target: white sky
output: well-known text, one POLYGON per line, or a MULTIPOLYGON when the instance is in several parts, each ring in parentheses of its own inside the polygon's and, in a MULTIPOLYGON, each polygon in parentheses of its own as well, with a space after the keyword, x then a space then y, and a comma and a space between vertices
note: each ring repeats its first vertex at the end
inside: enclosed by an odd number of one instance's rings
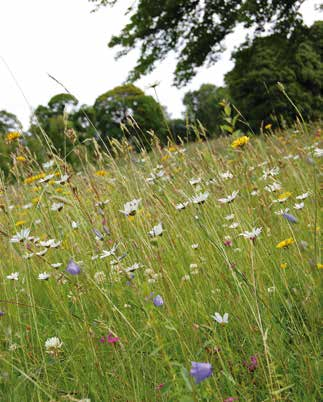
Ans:
MULTIPOLYGON (((30 115, 30 107, 34 108, 41 104, 45 105, 52 96, 63 91, 57 84, 48 78, 47 73, 53 75, 67 87, 82 103, 93 104, 96 97, 122 83, 126 78, 128 72, 135 62, 138 52, 135 51, 130 55, 115 62, 114 57, 116 50, 107 48, 108 39, 114 34, 119 33, 127 20, 123 12, 131 0, 119 0, 118 6, 102 8, 97 13, 90 13, 94 6, 86 0, 0 0, 0 110, 4 109, 17 115, 27 129, 30 115), (16 81, 26 96, 27 102, 17 87, 16 81), (3 59, 12 71, 14 78, 10 74, 3 59)), ((186 88, 179 90, 172 87, 173 73, 176 62, 175 55, 172 55, 151 74, 135 83, 149 94, 153 95, 152 89, 146 89, 150 84, 156 81, 160 82, 157 92, 161 102, 174 117, 179 116, 183 110, 182 101, 184 93, 191 89, 196 89, 203 83, 210 82, 216 85, 222 85, 224 74, 233 67, 230 57, 231 50, 243 40, 244 36, 240 31, 228 37, 227 46, 228 50, 221 56, 221 61, 209 69, 205 68, 201 69, 197 76, 186 88)), ((305 22, 309 25, 323 16, 313 9, 317 1, 307 0, 302 7, 305 22)))

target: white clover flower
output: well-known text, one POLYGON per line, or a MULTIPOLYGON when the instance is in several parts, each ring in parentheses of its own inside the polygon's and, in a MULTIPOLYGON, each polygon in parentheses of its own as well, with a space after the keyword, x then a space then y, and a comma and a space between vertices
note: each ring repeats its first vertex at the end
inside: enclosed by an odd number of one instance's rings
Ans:
POLYGON ((19 277, 19 272, 14 272, 9 275, 5 277, 9 280, 11 280, 18 281, 19 277))
POLYGON ((135 215, 138 209, 141 199, 135 199, 131 201, 124 204, 124 210, 118 210, 122 213, 127 216, 131 216, 135 215))
POLYGON ((205 202, 209 195, 209 192, 204 192, 206 193, 200 193, 195 196, 192 197, 191 201, 195 204, 201 204, 205 202))
POLYGON ((262 231, 262 227, 258 228, 254 228, 250 231, 246 231, 240 234, 240 236, 242 236, 253 241, 260 235, 262 231))
POLYGON ((50 274, 45 272, 42 272, 44 273, 41 273, 38 275, 38 279, 41 280, 48 280, 50 278, 50 274))
POLYGON ((62 348, 63 343, 61 341, 58 337, 52 337, 48 339, 47 339, 45 343, 45 346, 46 352, 55 356, 59 353, 61 348, 62 348))
POLYGON ((217 322, 221 324, 228 324, 228 320, 229 314, 227 313, 224 314, 223 317, 217 312, 214 312, 216 313, 212 316, 211 317, 217 322))
POLYGON ((233 191, 231 195, 229 195, 224 198, 221 198, 217 200, 221 203, 231 203, 237 196, 239 192, 239 190, 237 191, 233 191))
POLYGON ((153 227, 151 231, 149 231, 149 235, 153 237, 160 236, 162 235, 163 231, 162 223, 159 223, 159 224, 153 227))

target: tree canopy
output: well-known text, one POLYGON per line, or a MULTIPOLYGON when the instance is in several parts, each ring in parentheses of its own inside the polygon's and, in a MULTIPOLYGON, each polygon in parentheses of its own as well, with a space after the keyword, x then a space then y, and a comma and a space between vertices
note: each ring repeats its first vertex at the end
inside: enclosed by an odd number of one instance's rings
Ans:
POLYGON ((323 70, 323 21, 318 21, 311 27, 298 27, 288 39, 282 35, 276 34, 266 37, 255 39, 252 44, 248 43, 234 54, 235 67, 226 76, 226 83, 235 104, 253 128, 259 128, 261 122, 267 123, 273 120, 279 121, 281 115, 290 122, 294 121, 297 113, 294 106, 289 102, 277 86, 277 81, 282 83, 288 95, 296 105, 306 120, 314 120, 322 116, 323 105, 322 94, 323 70))
MULTIPOLYGON (((198 68, 205 64, 214 64, 224 48, 224 39, 240 24, 247 28, 253 28, 256 35, 263 32, 270 26, 273 32, 288 34, 301 20, 299 9, 304 0, 177 0, 139 0, 135 2, 131 1, 129 7, 130 20, 122 30, 120 34, 112 37, 109 43, 110 47, 122 47, 116 57, 125 55, 135 48, 140 48, 140 55, 135 66, 129 75, 129 79, 133 81, 152 71, 158 62, 162 61, 171 51, 177 51, 178 61, 175 71, 175 85, 184 86, 196 73, 198 68)), ((114 5, 122 0, 88 0, 98 6, 114 5)))

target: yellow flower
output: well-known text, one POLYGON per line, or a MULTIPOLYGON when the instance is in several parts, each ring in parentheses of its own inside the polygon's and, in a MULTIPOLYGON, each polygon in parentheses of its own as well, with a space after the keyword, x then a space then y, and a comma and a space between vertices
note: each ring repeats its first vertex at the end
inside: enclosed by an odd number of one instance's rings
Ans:
POLYGON ((106 176, 107 174, 108 173, 104 170, 99 170, 94 173, 98 176, 106 176))
POLYGON ((317 267, 318 269, 322 269, 323 268, 323 264, 321 263, 317 263, 317 267))
POLYGON ((23 156, 18 156, 17 155, 16 160, 20 162, 25 162, 26 160, 27 159, 23 156))
POLYGON ((171 157, 167 154, 165 155, 161 158, 161 161, 165 161, 169 159, 171 157))
POLYGON ((249 142, 250 138, 246 136, 243 136, 238 138, 232 142, 231 147, 235 149, 238 148, 240 148, 247 144, 249 142))
POLYGON ((32 203, 34 204, 38 204, 40 201, 40 197, 36 197, 32 199, 32 203))
POLYGON ((172 146, 171 145, 168 149, 169 152, 175 152, 176 151, 176 147, 172 146))
POLYGON ((287 263, 281 263, 280 266, 281 269, 286 269, 287 267, 287 263))
POLYGON ((7 142, 12 142, 21 137, 21 134, 18 132, 11 132, 7 134, 6 138, 7 142))
POLYGON ((272 125, 272 123, 271 125, 270 123, 266 125, 265 128, 265 129, 269 129, 267 130, 271 129, 272 125))
POLYGON ((135 216, 131 215, 129 215, 128 218, 129 221, 132 222, 135 220, 135 216))
POLYGON ((32 189, 33 192, 38 192, 42 190, 42 187, 38 186, 34 187, 32 189))
POLYGON ((290 192, 286 192, 282 193, 282 194, 278 196, 278 199, 281 201, 286 200, 293 194, 290 192))
POLYGON ((282 249, 280 248, 285 248, 294 243, 294 240, 291 238, 287 238, 289 239, 286 239, 280 242, 276 245, 276 248, 282 249))
POLYGON ((25 179, 24 182, 26 184, 30 184, 40 179, 45 177, 45 173, 40 173, 40 174, 33 176, 31 176, 25 179))
POLYGON ((19 220, 21 221, 17 221, 15 224, 16 228, 17 227, 21 226, 27 223, 26 222, 25 220, 19 220))

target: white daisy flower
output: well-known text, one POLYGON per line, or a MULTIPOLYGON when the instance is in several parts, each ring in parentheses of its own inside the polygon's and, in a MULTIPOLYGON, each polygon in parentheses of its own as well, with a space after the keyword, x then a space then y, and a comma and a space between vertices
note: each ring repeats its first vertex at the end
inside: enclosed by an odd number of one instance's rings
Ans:
POLYGON ((304 193, 300 195, 296 196, 296 199, 301 200, 303 200, 309 197, 310 193, 309 192, 305 192, 307 193, 304 193))
POLYGON ((239 190, 237 191, 233 191, 233 193, 232 194, 227 196, 228 197, 218 199, 219 202, 222 203, 231 203, 237 196, 239 192, 239 190))
POLYGON ((212 316, 211 317, 217 322, 221 324, 228 324, 228 320, 229 314, 227 313, 224 314, 223 317, 217 312, 214 312, 216 313, 212 316))
POLYGON ((21 231, 16 233, 10 240, 11 243, 15 243, 22 242, 26 240, 29 240, 30 229, 22 229, 21 231))
POLYGON ((225 180, 231 179, 233 178, 233 174, 229 171, 227 171, 223 173, 219 173, 220 177, 225 180))
POLYGON ((65 174, 66 175, 62 175, 56 182, 55 180, 55 184, 63 185, 64 184, 69 180, 70 176, 65 174))
POLYGON ((185 209, 189 204, 189 202, 182 202, 184 203, 180 203, 175 206, 176 209, 179 210, 185 209))
POLYGON ((48 169, 53 166, 55 162, 53 161, 55 160, 51 160, 42 164, 43 169, 47 170, 48 169))
POLYGON ((9 275, 5 277, 9 280, 11 280, 18 281, 19 277, 19 272, 14 272, 9 275))
POLYGON ((103 259, 112 255, 114 255, 118 247, 118 242, 117 244, 116 242, 110 250, 102 250, 102 254, 100 255, 100 259, 103 259))
POLYGON ((189 183, 193 186, 197 184, 201 183, 202 179, 200 178, 193 178, 189 180, 189 183))
POLYGON ((124 272, 129 273, 134 271, 142 267, 142 265, 138 263, 134 263, 133 265, 125 269, 124 268, 124 272))
POLYGON ((48 280, 50 278, 50 274, 45 272, 42 272, 44 273, 41 273, 38 275, 38 279, 41 280, 48 280))
POLYGON ((51 210, 54 211, 61 211, 63 209, 64 205, 64 203, 53 203, 51 207, 51 210))
POLYGON ((195 204, 201 204, 205 202, 209 195, 209 192, 204 192, 206 193, 200 193, 195 196, 192 197, 191 201, 195 204))
POLYGON ((80 225, 78 222, 74 221, 71 222, 71 226, 73 229, 77 229, 80 225))
POLYGON ((135 199, 131 201, 124 204, 124 210, 118 210, 122 213, 127 216, 131 216, 135 215, 138 209, 141 199, 135 199))
POLYGON ((269 184, 264 187, 265 190, 269 192, 274 192, 279 191, 282 187, 280 183, 278 182, 274 182, 271 184, 269 184))
POLYGON ((242 236, 253 241, 260 235, 262 231, 262 227, 258 228, 254 228, 250 231, 246 231, 240 234, 240 236, 242 236))
POLYGON ((232 214, 225 216, 226 221, 227 220, 231 220, 234 219, 234 214, 232 214))
POLYGON ((299 203, 295 203, 293 208, 297 210, 303 209, 305 204, 303 203, 305 202, 301 202, 299 203))
POLYGON ((159 223, 159 224, 153 227, 151 231, 149 231, 149 235, 153 237, 160 236, 162 235, 163 231, 162 223, 159 223))

